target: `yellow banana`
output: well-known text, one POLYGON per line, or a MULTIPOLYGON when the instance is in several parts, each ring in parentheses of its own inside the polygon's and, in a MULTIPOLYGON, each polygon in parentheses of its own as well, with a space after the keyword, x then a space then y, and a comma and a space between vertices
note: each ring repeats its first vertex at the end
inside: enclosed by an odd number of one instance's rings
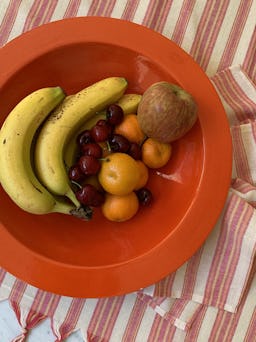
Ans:
POLYGON ((123 110, 125 115, 126 114, 136 114, 138 106, 141 100, 142 95, 138 94, 126 94, 122 97, 121 97, 119 101, 117 101, 117 103, 123 110))
POLYGON ((62 195, 68 197, 78 208, 80 205, 72 189, 66 170, 63 158, 63 154, 66 144, 78 129, 89 119, 93 116, 95 112, 102 111, 108 105, 119 100, 127 88, 127 82, 124 78, 118 77, 110 77, 97 82, 75 94, 69 99, 58 106, 45 122, 38 136, 35 146, 35 166, 39 178, 49 191, 57 195, 62 195))
POLYGON ((7 117, 0 130, 0 181, 3 188, 14 202, 22 209, 33 214, 44 214, 52 212, 60 212, 69 214, 75 208, 69 204, 59 201, 52 196, 41 184, 34 174, 31 164, 31 146, 34 135, 40 125, 54 108, 62 101, 65 95, 63 91, 60 87, 53 87, 51 88, 43 88, 36 91, 27 96, 17 104, 7 117))
MULTIPOLYGON (((72 165, 74 165, 78 151, 78 148, 76 142, 77 135, 83 131, 88 129, 89 130, 96 124, 98 120, 102 119, 106 119, 106 111, 96 113, 80 127, 78 131, 72 136, 65 149, 64 154, 64 161, 68 170, 72 165)), ((128 114, 136 113, 140 101, 142 96, 138 94, 124 94, 116 103, 122 108, 125 115, 128 114)))

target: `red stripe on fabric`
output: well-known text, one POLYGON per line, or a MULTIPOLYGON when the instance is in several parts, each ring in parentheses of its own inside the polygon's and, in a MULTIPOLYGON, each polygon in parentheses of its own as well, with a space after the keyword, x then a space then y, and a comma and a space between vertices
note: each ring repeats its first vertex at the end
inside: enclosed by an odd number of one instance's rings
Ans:
MULTIPOLYGON (((241 305, 240 306, 241 313, 242 313, 243 307, 245 304, 250 291, 254 291, 254 289, 252 283, 256 274, 256 260, 255 258, 253 265, 249 278, 247 282, 247 287, 244 294, 241 305)), ((249 342, 253 341, 253 338, 255 338, 256 324, 256 307, 255 305, 253 312, 253 313, 250 318, 250 319, 246 333, 245 341, 249 342)))
POLYGON ((184 38, 188 23, 191 17, 196 0, 184 0, 182 6, 175 28, 172 35, 172 40, 176 42, 178 45, 182 45, 182 42, 184 38))
MULTIPOLYGON (((179 319, 186 307, 189 303, 189 300, 177 299, 170 303, 170 304, 169 308, 163 316, 169 323, 174 325, 175 324, 177 319, 179 319)), ((152 298, 151 296, 146 295, 142 295, 141 294, 140 299, 146 303, 155 310, 157 306, 161 305, 161 303, 165 301, 166 298, 160 298, 160 300, 156 298, 152 298)), ((201 305, 199 308, 195 310, 193 317, 191 317, 191 321, 186 322, 186 326, 185 329, 191 325, 194 318, 201 309, 201 305)))
POLYGON ((176 272, 173 272, 173 273, 169 275, 160 281, 161 282, 156 283, 153 296, 171 296, 173 283, 175 278, 176 272))
POLYGON ((27 286, 26 283, 23 282, 17 279, 16 279, 12 287, 11 291, 9 295, 9 300, 12 307, 20 324, 22 325, 21 319, 20 302, 22 298, 27 286))
POLYGON ((27 317, 26 322, 26 328, 29 330, 36 326, 39 323, 48 316, 45 315, 40 313, 30 311, 27 317))
POLYGON ((38 289, 34 297, 34 299, 30 309, 32 314, 35 312, 41 313, 48 316, 52 316, 54 313, 57 307, 61 297, 60 295, 55 295, 51 293, 44 291, 38 289))
POLYGON ((175 320, 180 317, 185 308, 189 301, 181 299, 176 299, 173 304, 171 308, 168 313, 169 318, 170 317, 173 317, 174 319, 175 320))
MULTIPOLYGON (((239 191, 241 193, 245 194, 251 191, 256 191, 256 187, 252 186, 251 184, 246 182, 243 179, 237 178, 232 182, 232 188, 235 190, 239 191)), ((256 133, 256 126, 255 128, 255 135, 256 133)))
POLYGON ((121 18, 125 20, 129 20, 132 21, 136 12, 137 8, 139 4, 140 0, 130 0, 126 2, 126 5, 121 17, 121 18))
POLYGON ((176 329, 173 325, 169 323, 169 321, 156 314, 152 325, 150 331, 149 336, 147 342, 168 342, 173 341, 174 336, 176 329))
POLYGON ((115 297, 99 299, 89 324, 88 329, 88 337, 87 335, 89 341, 94 341, 96 337, 101 337, 108 341, 110 337, 115 324, 119 313, 123 303, 125 296, 121 296, 119 297, 115 297))
POLYGON ((150 295, 144 294, 140 292, 139 291, 138 296, 137 294, 138 298, 146 303, 151 307, 154 309, 158 306, 160 306, 166 299, 167 298, 161 297, 153 297, 150 295))
POLYGON ((243 121, 249 118, 255 119, 255 112, 256 106, 254 102, 250 99, 239 85, 234 78, 231 70, 226 70, 219 73, 211 79, 212 81, 223 98, 229 105, 234 111, 237 117, 238 121, 243 121))
POLYGON ((232 195, 231 196, 223 218, 220 236, 217 243, 217 246, 207 281, 207 285, 205 289, 204 303, 224 309, 224 308, 234 274, 240 255, 241 246, 243 241, 244 234, 253 213, 253 209, 245 202, 236 196, 232 195))
POLYGON ((183 312, 186 311, 187 306, 190 305, 190 300, 176 299, 173 304, 165 314, 163 317, 169 321, 170 323, 175 325, 177 319, 179 319, 183 320, 184 324, 184 330, 185 330, 189 329, 191 325, 192 325, 194 320, 202 309, 202 305, 198 305, 198 306, 194 311, 190 318, 186 321, 181 318, 183 312))
POLYGON ((230 234, 229 229, 233 231, 233 225, 232 225, 234 218, 237 222, 237 212, 241 213, 241 201, 238 201, 236 196, 231 196, 229 203, 225 212, 221 227, 221 232, 217 243, 217 247, 215 251, 212 263, 207 281, 207 285, 205 291, 205 296, 207 303, 212 304, 212 303, 218 306, 216 302, 216 293, 217 284, 219 277, 223 281, 224 273, 222 269, 227 270, 228 262, 226 259, 231 251, 226 248, 233 245, 232 234, 230 234), (232 222, 227 221, 226 219, 227 217, 229 221, 232 217, 232 222), (229 242, 229 236, 232 239, 229 242))
POLYGON ((81 2, 81 0, 70 0, 65 12, 63 18, 74 17, 77 15, 81 2))
MULTIPOLYGON (((256 102, 252 101, 247 95, 245 91, 242 88, 237 82, 233 74, 232 75, 232 70, 230 70, 226 73, 229 84, 229 85, 232 84, 232 87, 233 91, 232 95, 237 101, 237 106, 239 105, 242 111, 246 117, 246 119, 255 119, 256 109, 256 102)), ((248 75, 243 74, 246 76, 248 75)))
POLYGON ((9 296, 10 305, 11 305, 19 323, 22 328, 22 333, 13 340, 13 342, 20 342, 24 341, 25 338, 27 333, 27 323, 23 321, 22 317, 21 316, 21 310, 20 303, 25 292, 27 287, 27 284, 17 279, 12 287, 11 292, 9 296))
POLYGON ((43 0, 35 0, 33 3, 32 7, 31 7, 26 19, 23 29, 23 32, 25 32, 33 28, 35 25, 34 23, 36 19, 38 16, 38 12, 39 12, 42 1, 43 0))
POLYGON ((240 4, 235 18, 234 19, 231 31, 223 53, 219 64, 218 71, 223 69, 231 65, 239 43, 239 41, 243 32, 246 21, 248 17, 248 15, 251 9, 253 0, 246 0, 244 1, 240 1, 240 4))
POLYGON ((112 0, 114 1, 109 1, 108 4, 107 8, 104 14, 104 16, 111 16, 112 12, 116 2, 116 0, 112 0))
POLYGON ((218 34, 228 6, 230 2, 229 0, 221 0, 217 1, 208 1, 205 7, 198 26, 194 41, 191 48, 190 53, 196 60, 201 66, 205 71, 207 67, 218 35, 218 34))
POLYGON ((256 145, 256 122, 252 121, 250 121, 249 124, 251 125, 251 129, 254 142, 254 145, 256 145))
MULTIPOLYGON (((185 341, 196 341, 198 340, 198 336, 207 310, 207 306, 202 306, 200 311, 198 313, 194 320, 192 325, 191 325, 190 329, 187 330, 185 341)), ((209 342, 208 340, 207 342, 209 342)), ((225 342, 227 342, 226 340, 225 342)))
POLYGON ((173 0, 167 0, 163 3, 164 2, 159 2, 158 7, 155 12, 152 24, 156 27, 154 29, 160 32, 162 32, 166 23, 167 18, 172 6, 173 0), (153 24, 155 21, 155 25, 153 24))
POLYGON ((5 14, 0 27, 0 46, 2 46, 7 42, 12 29, 16 19, 19 8, 20 5, 22 0, 11 0, 9 3, 8 7, 5 14))
POLYGON ((242 65, 244 69, 255 84, 256 81, 256 62, 255 64, 256 58, 256 26, 255 26, 253 34, 251 38, 245 58, 242 65))
POLYGON ((251 317, 250 322, 246 333, 245 340, 243 341, 247 341, 249 342, 253 341, 254 338, 255 340, 256 324, 256 307, 255 309, 252 316, 251 317))
MULTIPOLYGON (((247 281, 247 285, 245 289, 245 292, 242 299, 240 306, 238 310, 239 317, 239 319, 244 310, 244 307, 247 301, 248 296, 252 297, 251 296, 250 292, 252 291, 254 292, 253 282, 256 275, 256 259, 254 259, 253 265, 248 279, 247 281)), ((250 320, 248 323, 248 327, 246 333, 245 339, 244 340, 245 342, 249 342, 253 341, 253 338, 255 338, 256 324, 256 306, 254 306, 253 314, 251 315, 250 320)))
MULTIPOLYGON (((216 296, 216 303, 222 303, 224 308, 229 292, 238 262, 240 258, 241 248, 246 232, 246 230, 252 217, 254 210, 251 206, 246 203, 245 206, 243 215, 241 215, 241 222, 240 227, 235 221, 233 230, 238 234, 233 234, 234 236, 233 245, 235 246, 229 254, 228 250, 229 255, 225 257, 228 258, 229 262, 227 269, 226 274, 222 279, 219 278, 216 284, 216 288, 217 288, 215 296, 216 296)), ((250 265, 248 265, 247 276, 250 270, 250 265)), ((241 292, 242 297, 243 292, 241 292)), ((240 299, 241 301, 241 296, 240 299)))
POLYGON ((101 2, 101 0, 95 0, 93 1, 92 1, 91 5, 88 11, 88 16, 95 15, 97 10, 98 10, 98 7, 101 2))
POLYGON ((112 12, 116 2, 116 0, 111 0, 105 1, 98 0, 94 1, 93 1, 91 6, 90 7, 88 12, 88 16, 110 16, 112 12))
POLYGON ((0 287, 5 277, 5 275, 8 273, 3 269, 1 267, 0 272, 0 287))
MULTIPOLYGON (((216 340, 227 341, 232 341, 235 336, 235 335, 239 321, 243 311, 246 298, 249 291, 249 286, 247 286, 243 297, 240 305, 236 313, 234 314, 227 312, 228 311, 219 310, 213 327, 211 333, 210 339, 209 341, 215 342, 216 340)), ((249 285, 251 280, 255 273, 255 269, 256 263, 254 265, 250 276, 250 280, 248 280, 247 285, 249 285)), ((248 342, 254 341, 253 340, 253 339, 249 339, 248 342)), ((254 331, 254 335, 253 335, 255 338, 255 329, 254 331)))
POLYGON ((153 12, 154 14, 155 8, 156 7, 158 2, 154 0, 150 0, 152 1, 149 1, 146 12, 143 19, 142 24, 146 26, 150 27, 152 14, 153 12))
POLYGON ((200 248, 189 260, 187 264, 186 271, 183 284, 182 293, 181 297, 184 298, 188 299, 192 299, 193 294, 194 292, 194 288, 196 281, 197 277, 198 267, 199 267, 202 254, 203 248, 200 248))
POLYGON ((235 126, 231 128, 231 133, 233 144, 233 153, 237 177, 242 179, 246 181, 251 184, 253 184, 253 181, 248 163, 247 157, 242 137, 241 128, 240 126, 235 126))
MULTIPOLYGON (((225 333, 225 325, 226 327, 229 323, 231 318, 232 318, 232 314, 221 310, 219 310, 216 317, 214 324, 212 328, 211 333, 208 340, 210 342, 214 342, 219 340, 226 341, 222 339, 222 338, 225 333)), ((230 339, 227 341, 231 341, 231 336, 230 339)))
POLYGON ((148 9, 145 16, 143 20, 143 24, 157 31, 162 32, 168 15, 173 1, 171 0, 165 0, 161 1, 151 1, 148 7, 148 9))
POLYGON ((44 23, 45 23, 49 22, 52 16, 57 5, 57 1, 56 0, 48 2, 46 2, 43 0, 38 0, 34 1, 33 5, 30 10, 27 17, 23 28, 23 32, 25 32, 44 23))
POLYGON ((136 338, 142 319, 147 308, 147 303, 146 303, 138 298, 137 298, 134 305, 128 321, 126 327, 122 340, 123 342, 127 342, 134 341, 136 338))
POLYGON ((61 337, 58 341, 62 341, 64 338, 68 337, 70 333, 74 330, 76 326, 81 313, 84 307, 85 301, 87 300, 78 298, 73 298, 68 310, 68 311, 59 328, 59 332, 61 337))

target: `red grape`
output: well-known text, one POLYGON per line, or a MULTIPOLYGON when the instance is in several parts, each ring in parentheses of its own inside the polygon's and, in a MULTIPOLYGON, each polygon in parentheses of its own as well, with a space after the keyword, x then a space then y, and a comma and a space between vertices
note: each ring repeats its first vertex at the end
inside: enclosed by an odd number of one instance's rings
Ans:
POLYGON ((88 155, 84 155, 80 157, 79 162, 79 166, 82 172, 87 176, 97 174, 100 169, 101 165, 99 160, 96 158, 92 156, 88 155))
POLYGON ((85 184, 81 189, 77 190, 75 194, 77 199, 81 204, 89 206, 94 206, 96 207, 102 205, 104 201, 104 194, 98 191, 93 185, 89 184, 85 184))
POLYGON ((81 148, 83 156, 84 155, 88 155, 92 156, 96 158, 101 158, 102 156, 102 148, 96 143, 87 143, 89 144, 84 144, 81 148))
POLYGON ((131 145, 130 146, 128 152, 129 155, 136 160, 140 160, 142 156, 142 154, 141 149, 139 144, 133 142, 129 144, 131 145))
POLYGON ((81 170, 79 166, 80 165, 74 165, 72 166, 71 166, 68 173, 69 179, 75 181, 79 181, 83 180, 85 176, 81 170))
POLYGON ((98 121, 94 127, 92 127, 91 131, 91 135, 95 142, 101 142, 106 141, 109 137, 112 131, 112 129, 110 125, 108 124, 106 120, 101 119, 101 120, 98 121))
POLYGON ((92 142, 93 142, 93 139, 91 135, 91 131, 89 130, 85 130, 81 132, 77 137, 77 143, 79 147, 80 147, 85 144, 92 142))
POLYGON ((146 188, 142 188, 140 189, 136 192, 136 193, 140 203, 145 206, 149 206, 152 202, 153 198, 152 194, 150 190, 146 188))
POLYGON ((107 109, 106 114, 107 122, 108 122, 112 125, 117 125, 121 123, 123 119, 124 115, 123 109, 118 105, 116 104, 111 104, 107 109))
POLYGON ((130 144, 130 143, 127 138, 119 134, 115 134, 110 138, 109 142, 111 150, 115 152, 120 152, 125 153, 129 150, 130 144))

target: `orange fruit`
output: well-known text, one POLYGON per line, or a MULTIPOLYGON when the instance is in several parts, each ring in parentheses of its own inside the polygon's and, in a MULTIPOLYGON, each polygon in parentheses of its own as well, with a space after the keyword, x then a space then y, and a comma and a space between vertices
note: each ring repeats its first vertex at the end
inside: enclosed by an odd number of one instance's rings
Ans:
POLYGON ((153 168, 153 169, 162 167, 167 164, 171 156, 172 150, 171 144, 167 143, 162 143, 152 138, 149 138, 143 143, 142 148, 142 160, 149 168, 153 168))
POLYGON ((136 161, 130 156, 128 154, 117 152, 118 153, 113 153, 104 158, 103 158, 100 171, 99 170, 98 177, 99 181, 105 191, 112 194, 119 195, 125 195, 133 191, 138 183, 139 175, 139 170, 136 161))
POLYGON ((102 206, 102 212, 105 217, 109 220, 117 222, 122 222, 131 219, 137 212, 139 208, 139 202, 137 197, 135 193, 131 191, 131 193, 121 196, 107 193, 105 197, 105 201, 103 205, 102 206))
POLYGON ((139 169, 139 179, 137 184, 135 188, 135 190, 138 190, 146 185, 147 182, 149 177, 149 173, 148 168, 141 160, 138 160, 136 161, 139 169))
POLYGON ((116 134, 120 134, 127 138, 130 142, 134 142, 140 144, 141 144, 144 139, 145 139, 145 135, 141 129, 138 122, 136 114, 128 114, 126 115, 125 115, 123 120, 120 124, 116 126, 114 131, 116 134))

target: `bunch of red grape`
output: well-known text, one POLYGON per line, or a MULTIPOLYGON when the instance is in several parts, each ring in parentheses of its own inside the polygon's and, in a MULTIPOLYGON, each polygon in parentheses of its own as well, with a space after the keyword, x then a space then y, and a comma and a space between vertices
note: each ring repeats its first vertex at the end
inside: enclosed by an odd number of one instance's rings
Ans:
MULTIPOLYGON (((117 152, 126 153, 136 160, 141 159, 141 148, 139 144, 130 141, 123 136, 114 132, 115 126, 121 123, 124 117, 123 109, 118 104, 111 104, 106 110, 106 119, 100 119, 91 129, 87 129, 81 132, 77 137, 77 142, 79 150, 77 161, 74 165, 70 167, 68 174, 69 178, 73 184, 79 188, 75 191, 76 197, 81 204, 85 206, 89 206, 98 207, 104 203, 105 198, 103 189, 99 189, 94 185, 90 184, 86 181, 89 176, 96 176, 101 167, 101 159, 104 158, 101 143, 106 143, 107 148, 109 153, 117 152)), ((152 193, 146 187, 140 189, 136 192, 139 202, 143 205, 149 205, 152 200, 152 193)))

